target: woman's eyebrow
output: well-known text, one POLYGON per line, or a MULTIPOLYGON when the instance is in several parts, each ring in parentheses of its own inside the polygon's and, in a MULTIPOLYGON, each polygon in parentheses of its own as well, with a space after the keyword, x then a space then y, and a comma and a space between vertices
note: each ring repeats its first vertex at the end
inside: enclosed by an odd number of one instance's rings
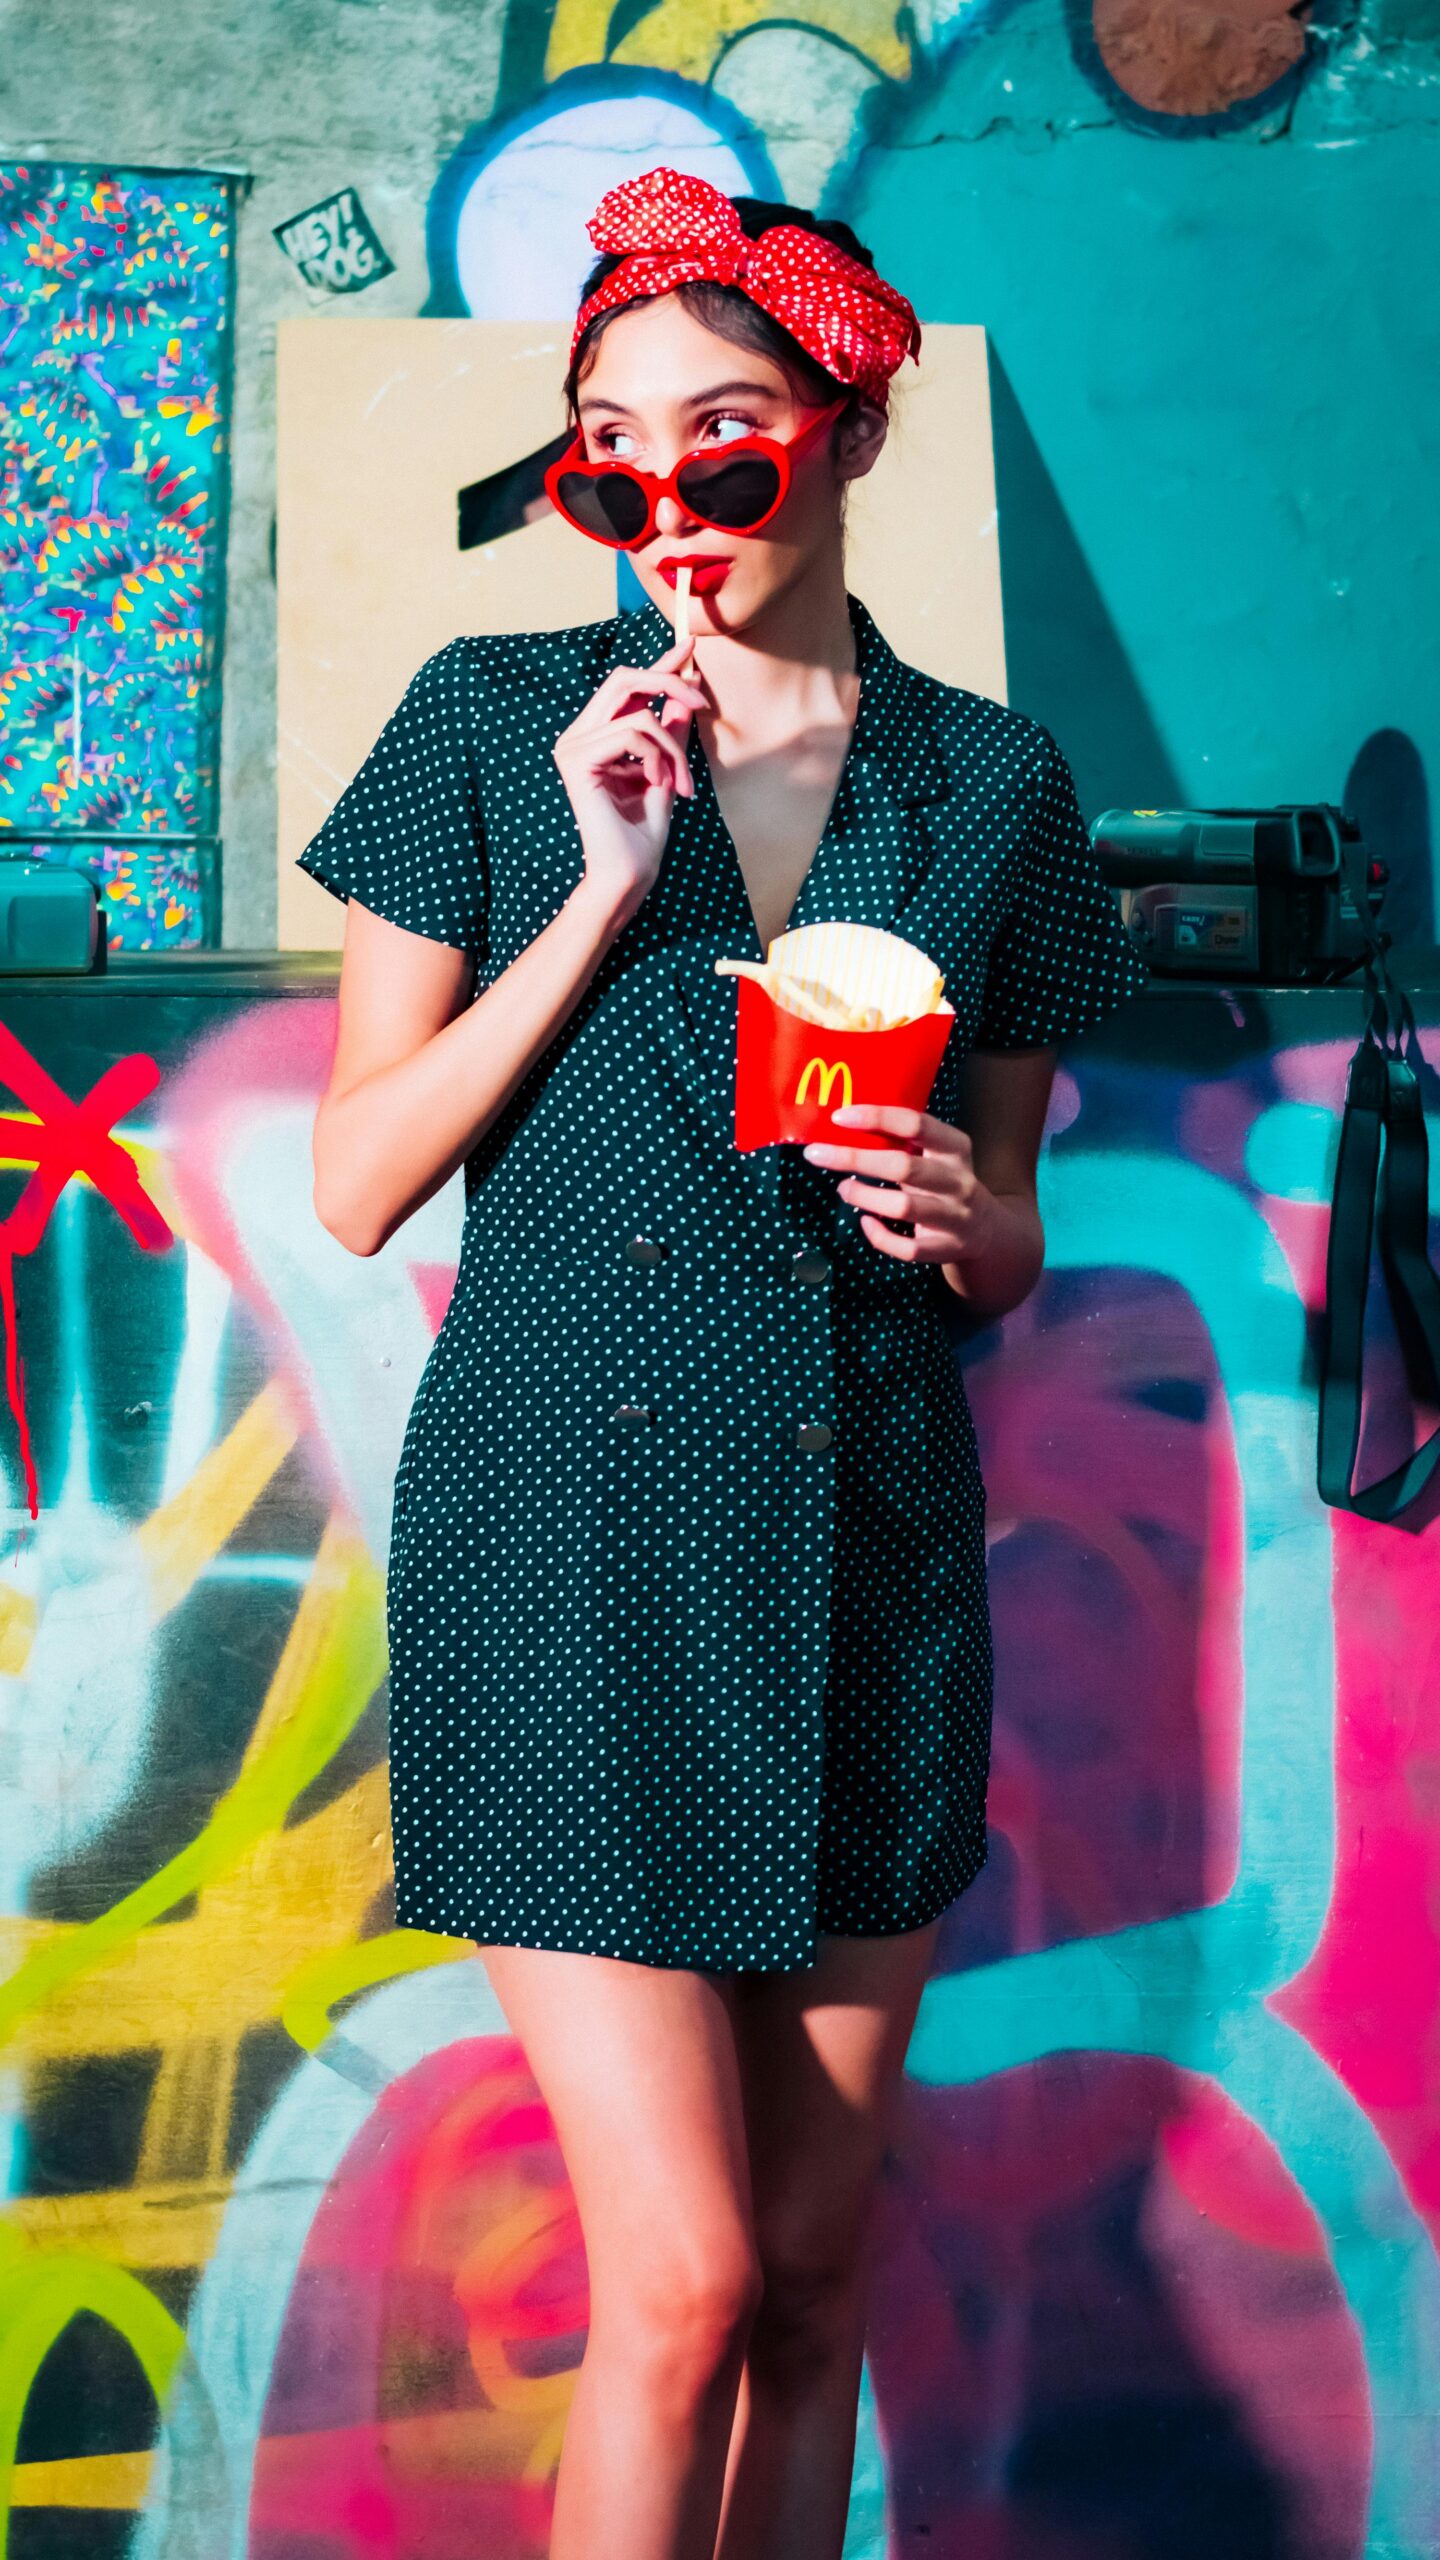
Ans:
POLYGON ((774 400, 783 396, 778 390, 751 380, 735 379, 712 386, 685 404, 692 409, 704 407, 724 398, 738 395, 766 400, 774 400))
MULTIPOLYGON (((776 400, 782 395, 772 387, 745 380, 733 380, 709 387, 683 404, 688 410, 693 411, 708 407, 725 398, 739 395, 764 400, 776 400)), ((636 415, 616 400, 596 395, 579 401, 578 413, 582 415, 592 410, 602 409, 614 415, 632 418, 636 415)))

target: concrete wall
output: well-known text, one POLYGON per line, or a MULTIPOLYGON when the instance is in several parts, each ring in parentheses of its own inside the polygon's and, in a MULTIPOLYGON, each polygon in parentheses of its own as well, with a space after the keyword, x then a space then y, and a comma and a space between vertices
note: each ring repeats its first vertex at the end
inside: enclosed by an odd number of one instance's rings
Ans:
POLYGON ((1434 521, 1437 205, 1440 15, 1434 0, 1333 0, 1325 15, 1265 0, 1229 15, 1158 0, 926 3, 898 18, 872 0, 594 6, 417 0, 402 11, 341 0, 181 11, 117 0, 76 20, 12 8, 0 60, 0 156, 241 168, 254 179, 241 214, 223 740, 227 944, 268 947, 274 932, 274 324, 295 309, 562 319, 584 250, 581 217, 616 174, 668 155, 850 215, 927 317, 983 322, 992 333, 1010 698, 1052 722, 1075 765, 1085 805, 1347 797, 1397 868, 1392 922, 1403 935, 1432 938, 1436 874, 1429 801, 1440 762, 1440 567, 1434 521), (271 229, 341 187, 357 189, 394 269, 356 294, 310 293, 271 229))

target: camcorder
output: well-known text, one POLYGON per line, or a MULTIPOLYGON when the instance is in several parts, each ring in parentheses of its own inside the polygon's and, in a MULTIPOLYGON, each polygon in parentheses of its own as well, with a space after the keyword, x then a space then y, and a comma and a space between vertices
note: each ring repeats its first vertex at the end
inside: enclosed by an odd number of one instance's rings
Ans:
POLYGON ((1117 892, 1123 920, 1155 974, 1221 982, 1249 979, 1276 985, 1336 984, 1360 967, 1375 935, 1389 870, 1382 860, 1366 855, 1357 824, 1333 804, 1283 804, 1267 808, 1195 810, 1109 809, 1089 829, 1104 877, 1117 892), (1357 911, 1357 881, 1362 882, 1367 914, 1357 911))

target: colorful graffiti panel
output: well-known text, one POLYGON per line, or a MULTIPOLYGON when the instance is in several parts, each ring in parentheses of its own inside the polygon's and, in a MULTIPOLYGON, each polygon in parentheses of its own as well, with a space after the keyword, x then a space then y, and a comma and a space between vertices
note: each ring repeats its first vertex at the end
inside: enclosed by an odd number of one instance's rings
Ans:
POLYGON ((81 864, 94 880, 114 948, 148 949, 201 943, 217 832, 216 774, 235 181, 214 174, 79 167, 40 162, 0 164, 0 602, 6 635, 0 675, 0 828, 43 858, 81 864))

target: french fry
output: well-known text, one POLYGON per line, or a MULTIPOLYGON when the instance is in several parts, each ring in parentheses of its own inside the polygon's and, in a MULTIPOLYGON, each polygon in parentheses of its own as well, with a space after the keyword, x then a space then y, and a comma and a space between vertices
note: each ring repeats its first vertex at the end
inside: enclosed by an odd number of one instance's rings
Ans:
POLYGON ((887 1030, 941 1009, 944 981, 927 955, 900 937, 875 928, 838 922, 795 929, 772 940, 765 963, 720 959, 715 962, 716 974, 753 977, 783 1011, 818 1025, 848 1031, 887 1030))
POLYGON ((690 600, 693 569, 685 563, 678 568, 676 581, 677 601, 677 626, 680 639, 687 644, 685 656, 681 660, 682 672, 690 666, 693 653, 690 617, 690 600))

